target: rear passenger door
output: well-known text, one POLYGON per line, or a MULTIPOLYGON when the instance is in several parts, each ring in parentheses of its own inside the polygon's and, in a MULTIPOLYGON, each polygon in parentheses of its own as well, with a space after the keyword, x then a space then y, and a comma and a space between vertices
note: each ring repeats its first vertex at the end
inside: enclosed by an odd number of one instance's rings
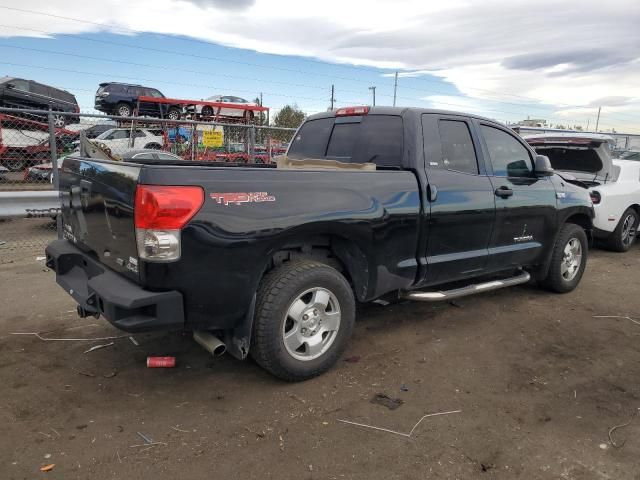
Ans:
POLYGON ((534 172, 534 159, 531 150, 525 145, 524 141, 508 130, 497 125, 481 122, 477 122, 483 139, 483 146, 491 172, 491 178, 496 204, 496 223, 489 250, 489 268, 494 270, 538 263, 541 259, 543 245, 552 244, 556 225, 556 193, 550 177, 537 177, 534 172))
POLYGON ((428 181, 427 196, 430 213, 429 220, 425 224, 427 266, 425 284, 445 283, 483 274, 486 268, 488 250, 495 218, 495 203, 492 185, 484 166, 481 145, 472 123, 464 117, 433 114, 423 114, 422 118, 425 166, 428 181))

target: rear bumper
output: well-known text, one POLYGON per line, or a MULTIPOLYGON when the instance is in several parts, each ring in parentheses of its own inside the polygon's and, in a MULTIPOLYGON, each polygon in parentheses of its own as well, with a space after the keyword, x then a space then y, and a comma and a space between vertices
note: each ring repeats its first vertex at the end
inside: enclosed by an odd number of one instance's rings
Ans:
POLYGON ((71 295, 78 304, 89 313, 100 314, 116 327, 127 332, 180 329, 184 328, 184 314, 182 294, 176 291, 158 292, 147 291, 136 284, 110 270, 102 264, 84 253, 66 240, 55 240, 46 247, 47 266, 56 272, 56 282, 71 295))

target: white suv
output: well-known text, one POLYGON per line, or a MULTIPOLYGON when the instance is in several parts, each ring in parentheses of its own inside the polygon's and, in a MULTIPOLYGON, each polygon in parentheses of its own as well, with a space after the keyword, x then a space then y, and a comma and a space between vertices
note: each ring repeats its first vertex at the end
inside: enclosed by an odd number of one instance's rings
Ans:
POLYGON ((138 128, 134 130, 127 128, 114 128, 104 132, 92 141, 98 144, 102 144, 116 154, 121 154, 132 149, 161 149, 164 144, 164 139, 162 130, 158 129, 146 129, 138 128), (131 136, 133 133, 133 143, 131 143, 131 136))

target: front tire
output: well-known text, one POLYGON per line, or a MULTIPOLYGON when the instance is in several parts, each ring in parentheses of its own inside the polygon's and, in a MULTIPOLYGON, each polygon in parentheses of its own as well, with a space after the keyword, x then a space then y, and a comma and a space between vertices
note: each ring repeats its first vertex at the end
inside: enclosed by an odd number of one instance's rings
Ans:
POLYGON ((314 261, 302 260, 288 263, 268 273, 262 281, 258 290, 255 317, 252 336, 251 355, 259 365, 277 377, 287 381, 300 381, 309 379, 324 373, 336 363, 346 348, 355 323, 355 301, 352 289, 346 279, 336 269, 314 261))
POLYGON ((559 233, 553 249, 551 261, 547 277, 542 281, 542 285, 549 290, 559 293, 566 293, 575 289, 579 283, 585 270, 588 253, 588 244, 587 237, 583 228, 575 224, 567 223, 561 229, 559 233))
POLYGON ((627 252, 635 242, 638 224, 639 216, 635 209, 629 207, 622 216, 616 228, 609 238, 607 244, 610 249, 617 252, 627 252))

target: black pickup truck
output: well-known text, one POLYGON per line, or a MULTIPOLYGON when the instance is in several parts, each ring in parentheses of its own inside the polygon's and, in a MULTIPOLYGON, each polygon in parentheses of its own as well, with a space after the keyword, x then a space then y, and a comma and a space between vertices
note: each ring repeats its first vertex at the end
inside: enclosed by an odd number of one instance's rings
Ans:
POLYGON ((328 370, 344 351, 354 325, 356 304, 377 299, 439 301, 535 280, 552 291, 569 292, 580 282, 586 263, 594 209, 587 191, 572 185, 553 173, 547 157, 539 156, 516 134, 494 121, 470 115, 414 108, 352 107, 309 117, 295 134, 287 153, 285 168, 223 166, 179 161, 112 162, 68 157, 60 172, 64 238, 47 246, 47 265, 56 272, 57 281, 78 303, 81 316, 102 315, 115 326, 129 332, 178 329, 193 331, 195 337, 208 339, 211 352, 226 349, 240 359, 250 353, 261 366, 285 380, 304 380, 328 370))

